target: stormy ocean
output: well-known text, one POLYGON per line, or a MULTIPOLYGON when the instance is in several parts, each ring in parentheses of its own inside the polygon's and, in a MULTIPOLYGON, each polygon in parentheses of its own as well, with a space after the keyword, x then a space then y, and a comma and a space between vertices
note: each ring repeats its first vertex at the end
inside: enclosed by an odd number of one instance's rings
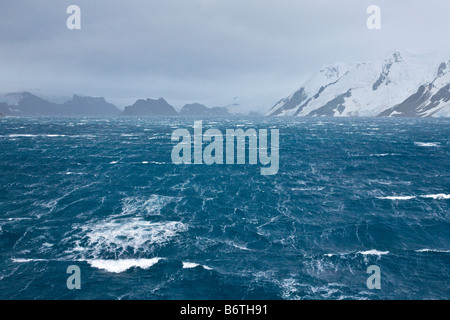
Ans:
POLYGON ((450 293, 450 119, 334 118, 263 118, 203 119, 203 129, 280 129, 280 166, 277 175, 265 176, 260 174, 261 165, 174 165, 171 160, 171 134, 177 127, 192 130, 193 118, 24 118, 6 117, 0 120, 0 299, 449 299, 450 293), (81 290, 69 290, 66 285, 67 267, 77 265, 81 271, 81 290), (367 267, 377 265, 381 271, 381 289, 370 290, 367 286, 367 267))

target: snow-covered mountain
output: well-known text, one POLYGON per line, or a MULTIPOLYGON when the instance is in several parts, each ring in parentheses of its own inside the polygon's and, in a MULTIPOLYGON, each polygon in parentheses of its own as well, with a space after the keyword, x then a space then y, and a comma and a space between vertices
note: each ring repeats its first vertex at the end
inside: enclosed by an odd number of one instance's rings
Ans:
POLYGON ((403 52, 396 51, 389 54, 386 59, 365 63, 345 64, 341 63, 325 67, 311 77, 300 89, 290 96, 280 100, 266 114, 273 116, 384 116, 407 117, 450 116, 450 55, 429 54, 420 56, 416 56, 403 52))

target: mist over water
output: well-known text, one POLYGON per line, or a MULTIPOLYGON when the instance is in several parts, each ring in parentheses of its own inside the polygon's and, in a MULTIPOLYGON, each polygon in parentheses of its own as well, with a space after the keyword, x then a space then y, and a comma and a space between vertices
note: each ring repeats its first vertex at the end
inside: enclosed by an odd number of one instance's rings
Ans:
POLYGON ((203 128, 232 129, 239 128, 280 129, 280 168, 275 176, 260 175, 260 165, 176 165, 171 162, 172 132, 178 128, 192 129, 193 119, 171 118, 0 118, 0 299, 448 299, 450 295, 450 166, 450 119, 289 118, 203 119, 203 128), (68 265, 78 265, 81 270, 81 290, 68 290, 66 285, 68 265), (375 264, 381 268, 381 290, 368 290, 366 268, 375 264))

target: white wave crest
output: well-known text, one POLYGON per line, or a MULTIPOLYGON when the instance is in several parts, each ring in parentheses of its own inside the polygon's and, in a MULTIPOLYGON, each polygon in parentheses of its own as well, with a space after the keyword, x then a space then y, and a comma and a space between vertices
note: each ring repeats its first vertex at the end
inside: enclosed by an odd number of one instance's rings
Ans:
POLYGON ((394 156, 398 156, 401 154, 395 153, 384 153, 382 154, 371 154, 368 156, 373 157, 379 157, 394 156))
POLYGON ((69 259, 42 259, 12 258, 11 260, 15 263, 45 262, 51 261, 70 262, 87 262, 91 267, 107 271, 113 273, 120 273, 125 271, 133 267, 138 267, 142 269, 147 269, 154 265, 164 258, 156 257, 151 259, 121 259, 117 260, 107 259, 77 259, 73 260, 69 259))
POLYGON ((49 261, 46 259, 33 259, 17 258, 12 258, 11 260, 15 263, 25 263, 34 262, 38 262, 49 261))
POLYGON ((444 253, 450 253, 450 250, 446 250, 434 249, 422 249, 418 250, 416 250, 414 251, 420 253, 427 252, 444 253))
POLYGON ((408 200, 416 198, 416 196, 387 196, 385 197, 376 197, 379 199, 396 200, 408 200))
POLYGON ((85 247, 78 247, 73 250, 89 253, 95 257, 101 256, 105 251, 115 253, 116 256, 130 249, 135 253, 151 249, 151 245, 166 243, 180 232, 186 231, 187 227, 183 223, 174 221, 162 222, 151 222, 143 220, 139 218, 129 218, 127 219, 116 219, 104 221, 95 224, 91 224, 81 227, 87 239, 87 243, 85 247))
POLYGON ((0 137, 8 137, 12 138, 23 137, 51 137, 49 138, 56 137, 66 137, 66 135, 54 134, 11 134, 7 135, 3 135, 0 137))
POLYGON ((199 266, 207 270, 211 270, 213 269, 207 266, 198 264, 199 263, 186 262, 182 262, 183 266, 183 269, 188 269, 195 268, 199 266))
POLYGON ((424 147, 438 147, 440 146, 439 142, 415 142, 413 143, 417 146, 424 147))
POLYGON ((423 195, 420 197, 424 198, 428 198, 437 199, 435 200, 440 199, 438 200, 445 199, 450 199, 450 194, 446 194, 440 193, 442 194, 437 194, 423 195))
POLYGON ((371 249, 373 250, 364 251, 360 251, 356 253, 358 254, 365 255, 374 255, 379 256, 389 254, 389 251, 379 251, 375 249, 371 249))
POLYGON ((159 262, 162 258, 157 257, 150 259, 133 259, 111 260, 96 259, 90 260, 86 260, 92 267, 103 270, 113 273, 120 273, 125 271, 133 267, 138 267, 142 269, 147 269, 159 262))
POLYGON ((338 253, 330 253, 322 254, 325 256, 330 258, 335 256, 344 257, 346 256, 358 254, 366 256, 367 255, 374 255, 379 256, 389 254, 389 251, 379 251, 375 249, 370 249, 372 250, 354 252, 338 253))
POLYGON ((28 138, 43 137, 54 138, 58 137, 77 138, 95 138, 98 136, 89 134, 81 135, 73 135, 55 134, 10 134, 6 135, 0 135, 0 138, 28 138))
POLYGON ((414 196, 391 196, 381 197, 377 197, 378 199, 397 200, 409 200, 414 199, 418 197, 423 198, 429 198, 437 200, 448 199, 450 199, 450 194, 447 194, 442 193, 438 194, 433 194, 414 196))

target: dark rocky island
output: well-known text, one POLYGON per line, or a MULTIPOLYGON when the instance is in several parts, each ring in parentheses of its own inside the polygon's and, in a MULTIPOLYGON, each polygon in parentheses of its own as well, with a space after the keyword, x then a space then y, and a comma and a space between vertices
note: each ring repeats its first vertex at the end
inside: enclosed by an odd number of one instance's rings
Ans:
POLYGON ((119 115, 126 116, 177 116, 178 114, 176 110, 162 98, 156 99, 148 99, 150 98, 144 100, 142 99, 137 100, 133 105, 125 107, 124 111, 119 115))
POLYGON ((202 104, 196 103, 192 103, 194 104, 188 104, 184 105, 182 109, 180 111, 180 116, 217 116, 219 117, 232 116, 225 107, 217 107, 209 108, 202 104))
POLYGON ((55 103, 28 92, 22 92, 18 93, 11 93, 2 97, 7 101, 3 102, 0 102, 0 112, 5 115, 20 116, 114 116, 119 114, 120 110, 114 105, 105 101, 102 97, 98 98, 85 96, 75 95, 69 100, 63 103, 55 103))

